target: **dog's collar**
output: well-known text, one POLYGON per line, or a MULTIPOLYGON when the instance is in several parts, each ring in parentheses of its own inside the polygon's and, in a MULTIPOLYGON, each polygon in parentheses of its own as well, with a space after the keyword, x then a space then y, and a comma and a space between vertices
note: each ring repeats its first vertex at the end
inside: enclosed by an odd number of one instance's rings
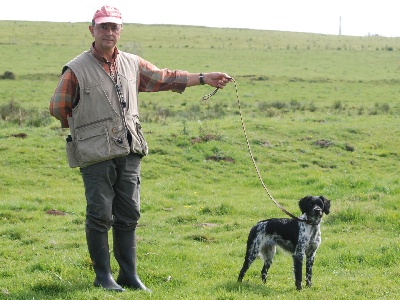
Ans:
POLYGON ((275 199, 270 196, 273 201, 282 211, 293 219, 297 220, 297 221, 305 223, 309 225, 319 225, 319 223, 314 223, 309 220, 308 221, 305 213, 299 217, 297 217, 288 211, 278 203, 275 199))
POLYGON ((320 222, 312 222, 308 220, 304 221, 306 222, 306 224, 314 226, 316 226, 320 224, 320 222))
POLYGON ((303 222, 309 225, 315 226, 320 224, 320 222, 313 222, 309 220, 306 219, 304 220, 299 219, 299 221, 303 222))
POLYGON ((318 222, 312 222, 312 221, 307 219, 307 216, 305 212, 304 214, 298 217, 294 217, 294 219, 299 220, 297 221, 303 222, 309 225, 314 225, 312 226, 319 225, 321 221, 321 220, 318 222))

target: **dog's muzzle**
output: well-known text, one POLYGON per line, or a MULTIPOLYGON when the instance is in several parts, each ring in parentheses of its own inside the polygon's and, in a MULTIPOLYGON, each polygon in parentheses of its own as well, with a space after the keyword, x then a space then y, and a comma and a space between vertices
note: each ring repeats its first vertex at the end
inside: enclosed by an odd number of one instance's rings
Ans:
POLYGON ((317 206, 313 208, 311 216, 309 216, 309 220, 314 223, 318 225, 321 219, 323 214, 323 210, 318 206, 317 206))
POLYGON ((314 207, 313 211, 313 215, 317 217, 322 217, 323 212, 321 208, 319 206, 315 206, 317 207, 314 207))

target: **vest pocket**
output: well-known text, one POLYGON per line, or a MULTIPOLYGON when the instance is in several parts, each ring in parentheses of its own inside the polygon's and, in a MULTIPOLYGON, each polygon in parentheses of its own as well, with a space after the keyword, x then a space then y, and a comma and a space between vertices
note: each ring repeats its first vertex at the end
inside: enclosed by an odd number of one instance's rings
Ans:
POLYGON ((79 167, 80 165, 76 151, 76 143, 73 141, 68 141, 66 144, 66 150, 69 167, 72 168, 79 167))
POLYGON ((136 130, 142 150, 142 153, 145 157, 148 153, 148 148, 147 143, 144 137, 141 125, 138 121, 135 125, 136 125, 136 130))
POLYGON ((100 161, 104 160, 106 158, 110 155, 110 140, 106 125, 102 126, 87 128, 81 130, 77 129, 76 132, 76 149, 79 154, 81 165, 86 165, 100 161))

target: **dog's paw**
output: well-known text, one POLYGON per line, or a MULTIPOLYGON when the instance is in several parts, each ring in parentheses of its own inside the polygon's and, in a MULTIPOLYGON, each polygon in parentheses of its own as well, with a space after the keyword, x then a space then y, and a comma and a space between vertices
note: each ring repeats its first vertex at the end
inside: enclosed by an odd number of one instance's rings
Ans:
POLYGON ((303 290, 302 289, 302 285, 301 281, 296 281, 295 286, 296 284, 296 289, 299 291, 303 290))

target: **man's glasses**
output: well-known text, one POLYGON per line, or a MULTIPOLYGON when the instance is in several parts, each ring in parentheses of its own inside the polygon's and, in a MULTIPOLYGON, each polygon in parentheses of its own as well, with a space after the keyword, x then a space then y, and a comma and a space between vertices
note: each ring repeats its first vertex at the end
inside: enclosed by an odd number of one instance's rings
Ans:
POLYGON ((120 25, 114 25, 110 26, 105 24, 100 24, 96 26, 98 27, 98 28, 101 32, 106 33, 110 31, 110 30, 114 33, 120 33, 122 29, 122 26, 120 25))

